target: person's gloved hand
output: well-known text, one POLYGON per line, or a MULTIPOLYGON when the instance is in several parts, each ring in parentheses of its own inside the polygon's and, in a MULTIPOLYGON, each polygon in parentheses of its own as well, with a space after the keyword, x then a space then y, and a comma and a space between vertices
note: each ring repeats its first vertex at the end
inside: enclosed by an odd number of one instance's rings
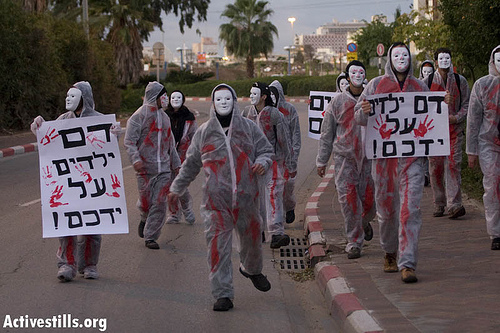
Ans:
POLYGON ((110 128, 110 132, 118 138, 121 134, 122 130, 121 126, 119 122, 115 122, 110 128))
POLYGON ((40 115, 36 117, 31 124, 30 127, 31 130, 35 136, 38 134, 36 133, 38 129, 45 120, 44 120, 42 116, 41 117, 40 115))

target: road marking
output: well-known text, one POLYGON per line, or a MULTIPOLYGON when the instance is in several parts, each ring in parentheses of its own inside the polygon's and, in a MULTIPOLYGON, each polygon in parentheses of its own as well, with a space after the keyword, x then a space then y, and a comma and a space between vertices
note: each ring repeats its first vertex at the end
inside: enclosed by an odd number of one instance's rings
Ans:
MULTIPOLYGON (((27 207, 34 204, 41 202, 41 198, 28 202, 18 205, 22 207, 27 207)), ((125 171, 134 167, 131 165, 128 166, 123 168, 122 167, 122 171, 125 171)))

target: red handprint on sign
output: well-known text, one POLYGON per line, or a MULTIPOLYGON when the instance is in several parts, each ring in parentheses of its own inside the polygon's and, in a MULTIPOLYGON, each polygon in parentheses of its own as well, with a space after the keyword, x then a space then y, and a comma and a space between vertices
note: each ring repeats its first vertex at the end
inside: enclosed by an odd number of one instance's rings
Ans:
POLYGON ((114 190, 112 194, 106 193, 109 196, 116 197, 116 198, 120 197, 119 193, 115 190, 118 188, 121 188, 121 184, 116 174, 112 175, 111 174, 112 186, 113 190, 114 190))
POLYGON ((103 148, 103 144, 105 144, 105 142, 101 140, 93 133, 88 133, 86 137, 87 139, 94 148, 103 148))
POLYGON ((375 119, 376 122, 379 127, 377 127, 373 126, 374 129, 378 130, 383 140, 384 139, 389 139, 391 136, 392 129, 387 129, 387 123, 385 123, 382 117, 382 115, 379 115, 380 121, 380 123, 378 119, 375 119))
POLYGON ((53 140, 59 136, 59 135, 56 131, 56 130, 50 127, 49 127, 44 137, 41 139, 40 144, 43 144, 44 146, 52 142, 52 140, 53 140))
POLYGON ((90 174, 86 171, 85 170, 81 163, 79 165, 75 165, 76 170, 79 171, 82 176, 83 177, 85 178, 85 182, 88 183, 90 183, 92 180, 92 178, 90 174))
POLYGON ((42 178, 44 179, 46 187, 57 183, 57 181, 53 178, 52 171, 51 172, 52 167, 46 166, 47 167, 42 167, 42 178))
POLYGON ((434 126, 430 127, 433 121, 433 119, 430 120, 429 123, 426 124, 428 117, 428 115, 427 115, 424 120, 424 122, 420 121, 419 127, 413 130, 415 138, 422 137, 424 137, 426 133, 434 128, 434 126))
POLYGON ((55 201, 58 200, 63 196, 62 190, 63 188, 62 184, 61 186, 56 186, 56 187, 52 193, 52 195, 49 202, 50 203, 50 207, 54 208, 62 205, 68 205, 68 203, 63 203, 55 201))

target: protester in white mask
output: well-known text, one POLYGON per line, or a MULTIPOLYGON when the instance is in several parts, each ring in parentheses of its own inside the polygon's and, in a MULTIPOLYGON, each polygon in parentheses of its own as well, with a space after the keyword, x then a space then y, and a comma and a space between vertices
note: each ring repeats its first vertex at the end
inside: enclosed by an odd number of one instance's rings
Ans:
POLYGON ((499 193, 500 175, 500 64, 500 44, 492 50, 489 62, 489 74, 479 79, 474 83, 471 95, 467 120, 466 149, 469 167, 473 168, 479 163, 483 176, 483 182, 484 192, 483 199, 486 222, 487 232, 491 239, 491 250, 500 250, 500 197, 499 193))
POLYGON ((181 164, 175 145, 175 139, 171 132, 169 116, 161 109, 168 106, 168 95, 163 85, 155 81, 149 83, 146 88, 142 106, 128 119, 124 144, 136 174, 139 192, 139 196, 137 205, 141 214, 141 220, 138 227, 138 233, 140 237, 145 239, 145 246, 150 249, 160 249, 157 240, 165 223, 166 209, 166 196, 172 179, 179 169, 181 164))
POLYGON ((261 199, 261 210, 265 228, 271 236, 270 248, 276 249, 288 245, 290 241, 290 237, 285 234, 285 216, 283 202, 284 180, 284 170, 292 168, 292 150, 290 142, 289 130, 282 113, 275 107, 271 97, 272 94, 270 88, 265 84, 261 82, 256 82, 252 85, 251 92, 251 96, 259 96, 259 100, 251 101, 252 105, 246 107, 243 113, 251 115, 257 114, 255 121, 273 147, 275 153, 273 159, 273 167, 267 172, 261 193, 266 194, 261 199))
MULTIPOLYGON (((415 271, 417 264, 418 236, 422 222, 420 208, 424 182, 424 158, 418 157, 405 157, 403 158, 388 158, 372 160, 373 177, 375 188, 375 199, 380 232, 380 242, 385 254, 384 272, 394 272, 401 271, 401 279, 406 283, 417 282, 415 271)), ((371 110, 371 104, 366 100, 366 96, 380 94, 406 92, 429 91, 424 83, 413 76, 410 53, 408 48, 405 44, 398 42, 390 47, 384 75, 376 77, 369 82, 360 97, 355 107, 355 118, 359 124, 366 126, 369 114, 371 110)))
MULTIPOLYGON (((170 118, 172 133, 174 135, 176 147, 181 163, 185 160, 187 152, 197 127, 194 114, 184 105, 185 101, 185 96, 180 90, 174 90, 170 95, 170 102, 166 110, 166 112, 170 118)), ((195 220, 195 214, 193 210, 193 200, 188 190, 186 190, 184 194, 179 197, 180 208, 175 212, 169 214, 166 223, 171 224, 180 222, 181 215, 182 213, 189 224, 194 224, 195 220)))
POLYGON ((203 167, 205 178, 203 188, 204 193, 201 211, 204 222, 208 248, 209 277, 213 297, 217 300, 213 307, 213 311, 226 311, 234 307, 232 301, 234 297, 231 257, 233 229, 238 234, 240 245, 240 273, 250 279, 256 288, 261 291, 267 291, 272 287, 262 272, 263 262, 261 236, 261 221, 258 196, 258 178, 263 175, 272 163, 273 148, 255 123, 242 117, 238 108, 236 94, 230 86, 222 84, 214 88, 212 95, 212 104, 209 120, 200 126, 194 136, 181 169, 170 188, 169 206, 176 206, 179 198, 203 167))
POLYGON ((343 92, 348 88, 349 84, 349 82, 347 81, 345 72, 343 72, 337 76, 336 83, 336 87, 337 87, 336 91, 339 92, 343 92))
POLYGON ((422 80, 434 73, 434 66, 432 61, 430 60, 427 60, 423 61, 420 67, 420 74, 419 79, 422 80))
POLYGON ((347 243, 345 250, 349 259, 360 258, 364 240, 370 241, 373 236, 373 230, 369 222, 375 217, 374 186, 371 176, 371 165, 365 156, 363 147, 364 143, 362 127, 354 121, 354 108, 363 90, 363 85, 366 75, 365 67, 360 61, 354 60, 347 65, 346 70, 349 87, 342 93, 336 96, 327 106, 321 129, 321 134, 316 162, 318 175, 323 178, 329 159, 332 154, 335 173, 335 185, 338 195, 338 199, 344 220, 347 243))
POLYGON ((448 101, 448 109, 450 140, 450 156, 437 156, 429 157, 430 180, 433 192, 435 209, 433 213, 433 217, 442 217, 445 213, 445 207, 450 218, 454 219, 466 214, 465 209, 462 204, 461 189, 461 177, 462 145, 464 138, 464 122, 468 112, 470 91, 467 81, 464 77, 454 72, 452 64, 452 58, 451 51, 446 48, 438 48, 434 56, 438 68, 435 73, 428 76, 424 81, 431 91, 447 91, 448 101))
MULTIPOLYGON (((60 245, 57 252, 58 264, 58 268, 57 278, 62 282, 70 282, 76 275, 77 271, 82 274, 85 279, 98 279, 97 267, 101 246, 101 235, 83 235, 81 236, 74 236, 60 237, 59 240, 60 245)), ((68 90, 66 100, 66 107, 67 111, 59 116, 56 120, 76 118, 102 115, 103 114, 95 110, 92 88, 89 82, 81 81, 76 83, 68 90)), ((41 116, 37 116, 31 125, 31 129, 35 135, 44 120, 41 116)), ((111 128, 110 132, 114 135, 118 136, 121 131, 120 123, 116 123, 111 128)))

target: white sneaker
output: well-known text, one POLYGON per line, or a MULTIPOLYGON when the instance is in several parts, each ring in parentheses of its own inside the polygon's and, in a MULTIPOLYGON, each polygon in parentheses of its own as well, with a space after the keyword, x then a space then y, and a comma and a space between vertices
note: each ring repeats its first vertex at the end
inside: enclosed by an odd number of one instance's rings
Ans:
POLYGON ((60 267, 57 274, 57 278, 62 282, 68 282, 72 280, 76 275, 76 270, 70 266, 68 265, 64 265, 60 267))
POLYGON ((99 275, 98 274, 97 269, 95 265, 90 265, 84 268, 84 278, 87 279, 97 279, 99 275))
POLYGON ((193 224, 195 223, 195 215, 193 211, 191 211, 193 210, 189 211, 189 213, 185 214, 184 215, 187 223, 192 225, 193 224))

